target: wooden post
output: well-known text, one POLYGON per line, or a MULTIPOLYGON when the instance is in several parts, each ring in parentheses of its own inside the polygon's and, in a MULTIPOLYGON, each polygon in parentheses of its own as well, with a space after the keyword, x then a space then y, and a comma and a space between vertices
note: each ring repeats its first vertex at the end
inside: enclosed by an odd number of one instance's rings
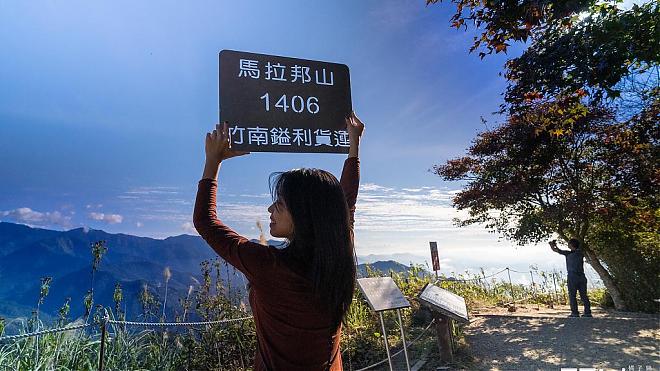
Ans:
POLYGON ((104 361, 105 345, 107 333, 107 312, 106 315, 101 321, 101 336, 100 343, 99 362, 98 369, 99 371, 103 371, 104 369, 104 361))
MULTIPOLYGON (((490 286, 487 281, 486 276, 484 271, 482 269, 482 273, 484 282, 484 289, 488 291, 490 291, 490 286)), ((491 293, 494 297, 494 293, 492 292, 491 293)))
POLYGON ((450 328, 449 324, 450 318, 444 315, 437 313, 433 313, 436 321, 436 329, 440 354, 440 358, 442 362, 448 363, 453 361, 453 357, 451 339, 450 328))
POLYGON ((555 296, 555 300, 559 305, 559 299, 557 290, 556 279, 555 272, 552 273, 554 289, 555 296))
POLYGON ((510 285, 510 289, 512 298, 512 302, 513 310, 514 312, 516 307, 515 303, 515 299, 514 292, 511 279, 510 276, 510 271, 508 267, 506 268, 510 285))
POLYGON ((537 292, 533 277, 533 273, 530 269, 530 274, 533 291, 534 299, 537 303, 537 310, 540 310, 540 305, 538 299, 537 292))

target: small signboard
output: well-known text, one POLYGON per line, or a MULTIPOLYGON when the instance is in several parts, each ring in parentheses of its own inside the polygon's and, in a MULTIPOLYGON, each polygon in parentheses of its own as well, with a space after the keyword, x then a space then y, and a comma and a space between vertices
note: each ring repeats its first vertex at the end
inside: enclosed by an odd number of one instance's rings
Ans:
POLYGON ((438 271, 440 270, 440 266, 439 259, 438 255, 437 242, 430 242, 430 247, 432 260, 433 270, 437 272, 438 271))
POLYGON ((347 153, 350 145, 345 120, 352 111, 349 70, 346 65, 333 63, 227 50, 222 50, 219 56, 219 94, 220 122, 229 122, 233 149, 257 152, 314 152, 347 153))
POLYGON ((469 321, 465 299, 451 292, 431 284, 427 284, 418 296, 421 302, 432 309, 461 322, 465 322, 469 321))
POLYGON ((409 307, 410 303, 408 302, 394 282, 391 277, 377 277, 373 278, 362 278, 357 280, 359 288, 366 298, 372 310, 376 312, 393 309, 399 309, 409 307))

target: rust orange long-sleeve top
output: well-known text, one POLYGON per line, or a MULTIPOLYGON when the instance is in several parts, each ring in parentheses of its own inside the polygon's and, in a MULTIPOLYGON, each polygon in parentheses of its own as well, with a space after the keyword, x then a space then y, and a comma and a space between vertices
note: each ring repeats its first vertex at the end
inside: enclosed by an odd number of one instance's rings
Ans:
MULTIPOLYGON (((339 349, 341 326, 333 327, 330 312, 325 309, 314 296, 312 282, 291 270, 284 260, 283 250, 251 242, 231 229, 217 218, 216 209, 217 181, 209 179, 203 179, 199 182, 193 218, 196 229, 207 242, 222 258, 242 272, 250 282, 249 300, 253 314, 256 328, 258 347, 255 359, 255 371, 270 370, 302 371, 325 370, 337 371, 342 370, 341 353, 339 349)), ((352 229, 359 182, 359 159, 352 156, 345 161, 340 181, 350 212, 350 223, 352 229)))

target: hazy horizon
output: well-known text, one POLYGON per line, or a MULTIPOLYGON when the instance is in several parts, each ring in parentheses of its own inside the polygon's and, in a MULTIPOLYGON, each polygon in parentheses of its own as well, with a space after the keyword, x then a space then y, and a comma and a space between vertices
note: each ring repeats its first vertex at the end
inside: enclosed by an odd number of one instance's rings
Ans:
MULTIPOLYGON (((559 263, 553 261, 549 264, 535 263, 527 264, 528 254, 511 261, 507 265, 505 260, 499 259, 494 260, 488 256, 480 260, 475 260, 470 264, 466 264, 460 257, 461 250, 444 251, 439 247, 441 269, 438 273, 450 277, 467 273, 480 275, 482 268, 484 274, 489 276, 498 272, 507 267, 511 269, 511 278, 514 283, 531 284, 529 271, 537 270, 548 272, 555 271, 559 273, 564 272, 563 256, 559 263), (535 269, 529 266, 533 265, 535 269)), ((357 254, 358 264, 369 263, 391 260, 407 266, 411 264, 421 265, 432 273, 432 264, 429 250, 426 255, 409 253, 375 254, 357 254)), ((603 284, 590 266, 585 265, 585 270, 591 286, 600 286, 603 284)), ((123 233, 133 236, 151 238, 162 240, 173 237, 186 236, 199 237, 199 235, 186 233, 158 238, 137 235, 129 233, 123 233)), ((501 280, 508 279, 505 273, 501 273, 494 278, 501 280)), ((22 223, 14 223, 34 228, 49 229, 22 223)), ((108 232, 102 229, 90 228, 91 229, 113 234, 122 234, 108 232)), ((259 235, 247 237, 254 240, 259 240, 259 235)), ((270 238, 268 242, 276 242, 281 240, 270 238)), ((53 229, 51 230, 68 231, 72 229, 53 229)), ((73 229, 89 228, 82 226, 73 229)))

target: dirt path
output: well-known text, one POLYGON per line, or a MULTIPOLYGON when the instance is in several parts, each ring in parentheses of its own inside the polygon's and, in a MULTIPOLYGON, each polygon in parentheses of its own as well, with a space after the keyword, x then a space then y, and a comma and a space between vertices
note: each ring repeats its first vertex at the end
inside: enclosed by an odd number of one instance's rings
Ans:
MULTIPOLYGON (((594 308, 594 318, 566 318, 570 312, 568 307, 546 308, 529 305, 511 313, 505 308, 484 308, 471 312, 471 321, 464 330, 467 345, 457 354, 455 365, 451 367, 443 366, 439 360, 437 345, 434 333, 430 331, 411 349, 411 366, 417 364, 416 371, 457 370, 546 370, 559 371, 563 368, 604 370, 629 371, 660 371, 660 316, 643 314, 606 311, 594 308), (418 362, 422 357, 424 362, 418 362)), ((406 370, 405 359, 402 354, 393 360, 395 370, 406 370)), ((387 363, 372 370, 389 371, 387 363)))
POLYGON ((562 367, 626 370, 643 371, 660 371, 660 317, 642 314, 609 312, 594 310, 594 318, 566 318, 569 313, 568 308, 548 309, 529 307, 510 313, 503 309, 487 309, 474 314, 471 322, 465 329, 466 338, 471 353, 474 358, 473 368, 481 370, 558 370, 562 367))

